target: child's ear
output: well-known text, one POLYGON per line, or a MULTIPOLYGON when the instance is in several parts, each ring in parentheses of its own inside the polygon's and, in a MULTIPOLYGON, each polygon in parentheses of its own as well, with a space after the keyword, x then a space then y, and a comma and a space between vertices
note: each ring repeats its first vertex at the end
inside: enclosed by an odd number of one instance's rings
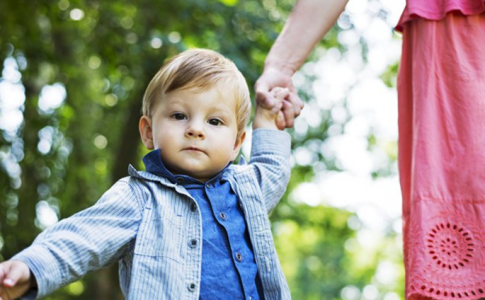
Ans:
POLYGON ((141 138, 143 143, 147 148, 147 149, 152 150, 154 149, 153 136, 152 125, 152 121, 149 117, 145 116, 140 117, 139 126, 139 130, 141 138))
POLYGON ((244 130, 236 139, 233 151, 233 155, 232 160, 235 160, 245 139, 246 135, 246 133, 244 130))

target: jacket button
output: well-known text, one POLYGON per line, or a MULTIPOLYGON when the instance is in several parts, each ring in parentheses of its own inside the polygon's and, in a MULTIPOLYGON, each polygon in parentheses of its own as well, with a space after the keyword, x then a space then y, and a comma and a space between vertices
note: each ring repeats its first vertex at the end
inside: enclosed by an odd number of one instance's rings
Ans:
POLYGON ((220 213, 220 217, 222 220, 226 220, 227 219, 227 215, 223 212, 220 213))
POLYGON ((191 292, 195 292, 195 291, 197 287, 198 286, 194 283, 190 283, 188 286, 188 290, 191 292))
POLYGON ((189 246, 189 247, 193 248, 197 247, 198 242, 197 239, 192 239, 191 241, 190 239, 189 246))
POLYGON ((243 255, 242 254, 238 252, 237 254, 236 252, 236 259, 240 262, 242 262, 243 258, 243 255))
POLYGON ((197 210, 197 205, 194 203, 192 203, 190 207, 190 209, 193 213, 194 212, 197 210))

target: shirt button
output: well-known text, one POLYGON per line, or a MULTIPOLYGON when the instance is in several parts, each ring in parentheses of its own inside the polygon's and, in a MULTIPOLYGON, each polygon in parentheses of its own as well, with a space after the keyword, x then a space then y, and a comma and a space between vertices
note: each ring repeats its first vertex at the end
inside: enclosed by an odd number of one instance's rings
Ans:
POLYGON ((243 255, 240 253, 236 253, 236 259, 240 262, 242 262, 243 258, 243 255))
POLYGON ((197 287, 198 286, 194 283, 190 283, 188 286, 188 290, 191 292, 195 292, 195 291, 197 287))
POLYGON ((193 213, 194 212, 197 210, 197 205, 194 203, 192 203, 190 207, 190 209, 193 213))
POLYGON ((189 247, 193 248, 197 247, 198 242, 197 239, 192 239, 191 241, 190 239, 189 246, 189 247))
POLYGON ((206 184, 206 188, 209 188, 207 189, 211 188, 211 185, 210 184, 206 184))
POLYGON ((222 220, 226 220, 227 219, 227 215, 223 212, 220 213, 220 217, 222 220))

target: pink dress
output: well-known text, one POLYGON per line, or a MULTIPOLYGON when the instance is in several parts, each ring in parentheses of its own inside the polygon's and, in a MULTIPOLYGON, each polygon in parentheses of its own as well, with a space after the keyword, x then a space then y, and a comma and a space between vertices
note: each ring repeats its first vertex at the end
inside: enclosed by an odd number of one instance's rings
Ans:
POLYGON ((420 1, 409 1, 397 28, 403 32, 403 47, 398 83, 399 115, 399 163, 401 187, 403 196, 404 254, 406 277, 406 299, 477 299, 485 297, 485 18, 483 1, 440 1, 424 0, 420 1))

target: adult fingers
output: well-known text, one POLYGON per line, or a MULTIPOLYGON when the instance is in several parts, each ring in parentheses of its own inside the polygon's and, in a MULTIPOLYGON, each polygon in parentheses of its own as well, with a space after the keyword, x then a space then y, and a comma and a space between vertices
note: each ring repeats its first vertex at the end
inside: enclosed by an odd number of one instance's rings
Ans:
POLYGON ((294 93, 290 93, 288 98, 291 103, 293 107, 292 107, 294 114, 294 118, 298 117, 301 113, 302 110, 304 106, 304 103, 300 98, 296 92, 294 93))
POLYGON ((294 125, 294 121, 295 115, 294 106, 291 101, 285 100, 283 103, 282 112, 284 117, 285 123, 285 127, 288 128, 292 128, 294 125))
POLYGON ((266 80, 263 79, 265 78, 260 77, 256 82, 254 87, 255 89, 255 96, 257 103, 265 108, 270 107, 274 103, 271 103, 272 99, 269 98, 273 96, 270 93, 270 87, 266 80))
POLYGON ((279 130, 282 130, 286 128, 286 124, 284 115, 282 111, 280 110, 278 113, 278 115, 276 121, 276 125, 279 130))
POLYGON ((257 103, 263 107, 264 108, 269 109, 273 107, 275 102, 274 97, 266 88, 258 88, 255 92, 255 96, 257 103))

